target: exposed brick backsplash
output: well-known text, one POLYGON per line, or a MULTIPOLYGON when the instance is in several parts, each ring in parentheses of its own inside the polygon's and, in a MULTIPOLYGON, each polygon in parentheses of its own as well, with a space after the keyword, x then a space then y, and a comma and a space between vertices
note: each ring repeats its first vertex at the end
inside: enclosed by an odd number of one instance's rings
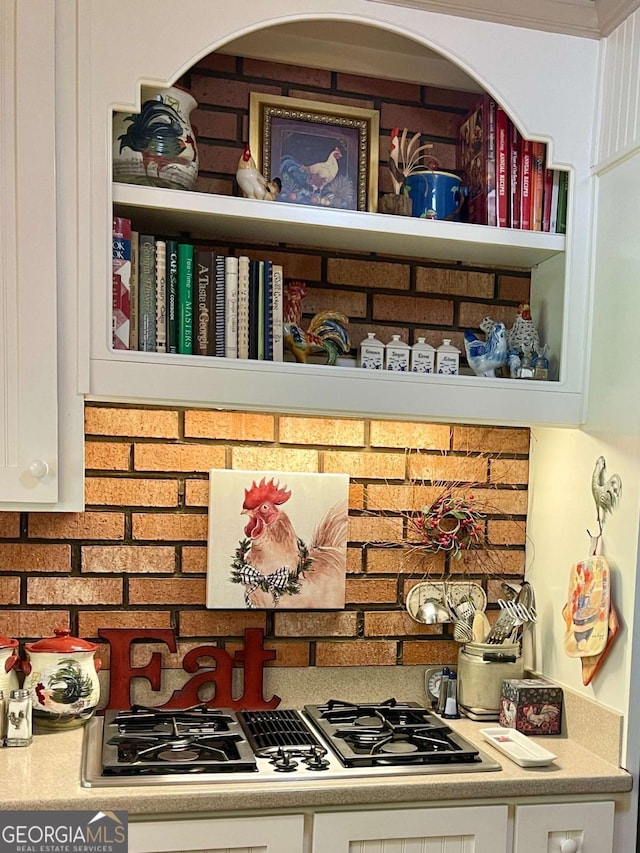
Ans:
MULTIPOLYGON (((201 410, 87 403, 86 408, 86 511, 82 513, 0 513, 0 633, 26 641, 51 635, 55 626, 69 627, 74 634, 98 641, 98 627, 174 628, 178 644, 177 657, 159 645, 166 667, 177 667, 181 650, 209 642, 232 651, 240 647, 244 628, 259 627, 265 631, 265 646, 278 652, 271 666, 419 665, 452 661, 458 650, 449 626, 422 626, 411 619, 403 606, 410 588, 427 577, 440 580, 445 572, 477 580, 486 589, 493 619, 501 587, 468 552, 462 561, 447 563, 441 553, 427 557, 394 547, 403 535, 403 514, 434 498, 440 487, 431 480, 473 481, 477 495, 491 494, 492 513, 487 520, 487 543, 500 560, 500 576, 516 581, 523 578, 529 441, 528 429, 430 424, 378 419, 305 417, 283 414, 201 410), (208 464, 215 467, 236 468, 259 466, 318 472, 347 472, 350 476, 346 604, 345 611, 231 611, 205 609, 208 485, 208 464), (110 452, 124 446, 126 454, 110 452)), ((100 654, 108 667, 109 649, 102 644, 100 654)))

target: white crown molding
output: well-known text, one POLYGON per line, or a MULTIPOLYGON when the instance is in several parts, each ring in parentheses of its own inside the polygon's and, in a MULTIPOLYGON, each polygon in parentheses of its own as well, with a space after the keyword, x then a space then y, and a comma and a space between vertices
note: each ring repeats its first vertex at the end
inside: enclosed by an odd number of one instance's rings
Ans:
POLYGON ((550 32, 557 32, 591 38, 600 38, 602 34, 597 9, 598 5, 640 5, 640 0, 572 0, 539 0, 534 4, 529 0, 369 0, 369 2, 387 3, 479 20, 483 20, 550 32))
POLYGON ((595 0, 595 4, 601 33, 602 36, 607 36, 628 17, 640 7, 640 0, 595 0))

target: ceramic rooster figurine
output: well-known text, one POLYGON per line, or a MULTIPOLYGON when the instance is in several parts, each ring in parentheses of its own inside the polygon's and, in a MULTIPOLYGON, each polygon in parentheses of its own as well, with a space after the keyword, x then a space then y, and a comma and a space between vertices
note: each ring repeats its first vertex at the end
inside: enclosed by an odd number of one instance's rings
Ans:
POLYGON ((495 369, 502 367, 506 364, 508 355, 506 330, 504 323, 492 323, 490 328, 486 333, 486 341, 481 341, 469 330, 464 331, 464 341, 468 364, 478 376, 495 377, 495 369))
POLYGON ((277 177, 268 182, 258 169, 252 156, 250 147, 247 143, 239 160, 236 175, 238 185, 246 198, 262 200, 275 200, 279 194, 282 186, 280 179, 277 177))
POLYGON ((306 287, 302 281, 292 281, 285 287, 284 302, 284 344, 298 362, 305 363, 309 354, 319 351, 325 351, 327 358, 326 364, 335 365, 339 354, 347 354, 352 347, 347 329, 348 318, 343 313, 328 310, 319 312, 312 318, 306 331, 301 326, 302 309, 301 303, 306 294, 306 287))
POLYGON ((519 307, 517 316, 512 327, 507 333, 508 349, 519 354, 527 352, 532 353, 536 351, 540 346, 539 335, 533 321, 529 304, 523 302, 519 307))

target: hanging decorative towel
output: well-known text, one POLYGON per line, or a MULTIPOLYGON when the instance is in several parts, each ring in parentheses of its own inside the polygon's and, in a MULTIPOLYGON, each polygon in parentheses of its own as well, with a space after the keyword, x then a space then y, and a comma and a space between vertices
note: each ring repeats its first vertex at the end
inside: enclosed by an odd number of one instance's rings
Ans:
POLYGON ((608 637, 608 628, 610 605, 610 590, 609 567, 604 557, 594 555, 573 565, 570 575, 568 597, 563 613, 565 624, 564 646, 568 657, 589 657, 598 655, 604 650, 608 637))

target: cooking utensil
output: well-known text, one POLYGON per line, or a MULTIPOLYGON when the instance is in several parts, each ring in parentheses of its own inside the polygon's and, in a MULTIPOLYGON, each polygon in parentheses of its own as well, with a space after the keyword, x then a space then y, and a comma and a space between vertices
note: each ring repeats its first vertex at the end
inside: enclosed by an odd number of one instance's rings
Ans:
POLYGON ((517 619, 508 609, 502 609, 496 621, 485 639, 485 643, 490 644, 501 644, 509 641, 513 630, 516 627, 517 619))
POLYGON ((426 624, 437 624, 446 623, 451 621, 451 615, 447 608, 443 606, 441 602, 436 599, 430 598, 423 602, 418 608, 414 617, 419 622, 426 624))

